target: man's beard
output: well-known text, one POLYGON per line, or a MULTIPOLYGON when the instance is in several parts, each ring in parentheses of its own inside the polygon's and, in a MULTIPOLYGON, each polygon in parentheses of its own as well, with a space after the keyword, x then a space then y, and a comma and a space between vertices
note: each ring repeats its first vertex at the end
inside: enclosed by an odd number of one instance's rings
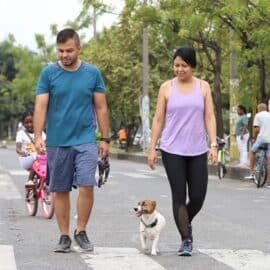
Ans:
POLYGON ((70 61, 68 61, 62 60, 61 62, 63 66, 68 67, 72 67, 76 66, 78 59, 77 58, 70 61))

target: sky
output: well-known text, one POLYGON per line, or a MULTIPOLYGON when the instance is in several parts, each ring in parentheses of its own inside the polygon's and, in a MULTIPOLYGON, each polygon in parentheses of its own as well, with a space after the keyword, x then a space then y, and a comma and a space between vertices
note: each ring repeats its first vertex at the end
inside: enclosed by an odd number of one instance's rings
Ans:
MULTIPOLYGON (((81 0, 0 0, 0 42, 6 39, 11 32, 14 35, 17 45, 25 46, 33 50, 36 50, 35 34, 43 34, 47 42, 52 43, 55 39, 50 36, 50 24, 57 24, 59 30, 65 27, 65 23, 69 20, 74 20, 78 15, 82 9, 81 0)), ((108 27, 117 20, 117 16, 111 14, 107 14, 97 20, 97 28, 99 32, 104 26, 108 27)), ((105 2, 114 6, 116 13, 120 11, 123 1, 119 0, 105 0, 105 2)), ((92 36, 92 29, 90 25, 88 36, 92 36)))

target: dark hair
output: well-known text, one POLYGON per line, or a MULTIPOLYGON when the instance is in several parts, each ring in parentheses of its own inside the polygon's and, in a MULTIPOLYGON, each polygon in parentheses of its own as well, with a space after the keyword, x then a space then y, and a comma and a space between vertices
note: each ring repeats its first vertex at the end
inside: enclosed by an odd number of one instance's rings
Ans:
POLYGON ((22 122, 24 122, 25 118, 31 116, 33 117, 33 112, 31 111, 27 111, 23 113, 22 118, 22 122))
POLYGON ((241 105, 238 105, 238 108, 244 112, 245 115, 247 112, 245 106, 241 105))
POLYGON ((58 45, 59 43, 63 43, 67 42, 70 39, 75 39, 76 42, 79 47, 80 43, 80 39, 78 34, 74 29, 70 28, 66 28, 66 29, 61 30, 57 35, 56 41, 58 45))
POLYGON ((173 60, 174 61, 176 57, 179 57, 183 59, 187 64, 193 68, 195 68, 197 63, 196 62, 196 55, 195 51, 192 47, 184 46, 186 47, 182 47, 178 49, 177 49, 174 55, 173 60))

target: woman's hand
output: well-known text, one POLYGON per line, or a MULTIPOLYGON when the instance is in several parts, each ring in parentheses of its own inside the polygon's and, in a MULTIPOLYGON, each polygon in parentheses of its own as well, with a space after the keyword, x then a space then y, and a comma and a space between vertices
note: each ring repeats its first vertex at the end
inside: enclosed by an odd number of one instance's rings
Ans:
POLYGON ((211 147, 209 150, 209 159, 211 163, 212 164, 216 164, 217 162, 217 147, 211 147))
POLYGON ((155 165, 157 162, 157 153, 155 149, 156 148, 150 148, 148 152, 148 164, 149 166, 152 170, 155 169, 155 165))

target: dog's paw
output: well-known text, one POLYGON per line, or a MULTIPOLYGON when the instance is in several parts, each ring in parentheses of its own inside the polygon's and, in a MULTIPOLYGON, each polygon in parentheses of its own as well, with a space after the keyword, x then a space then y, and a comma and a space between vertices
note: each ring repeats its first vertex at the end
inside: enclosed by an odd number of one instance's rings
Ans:
POLYGON ((152 250, 151 253, 152 256, 157 256, 157 254, 156 250, 152 250))

